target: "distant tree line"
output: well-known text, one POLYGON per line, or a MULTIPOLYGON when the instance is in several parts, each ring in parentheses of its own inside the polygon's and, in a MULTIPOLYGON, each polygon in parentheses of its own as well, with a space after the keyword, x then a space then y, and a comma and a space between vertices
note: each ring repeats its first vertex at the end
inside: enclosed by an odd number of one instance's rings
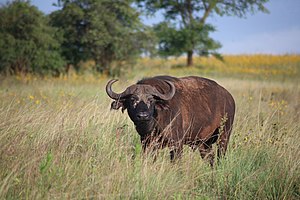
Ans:
POLYGON ((67 73, 71 66, 79 72, 84 61, 93 61, 93 71, 110 75, 119 75, 123 68, 142 55, 157 55, 165 57, 187 55, 187 65, 192 65, 192 58, 194 53, 203 56, 213 55, 221 59, 221 55, 217 51, 222 45, 208 35, 216 29, 211 25, 206 23, 206 19, 210 14, 244 16, 248 11, 252 12, 256 10, 267 12, 263 5, 269 0, 177 0, 173 1, 131 0, 58 0, 56 6, 61 8, 47 15, 40 11, 27 0, 15 0, 0 6, 0 73, 6 74, 32 73, 41 75, 50 74, 57 76, 63 73, 67 73), (146 26, 142 23, 140 18, 142 14, 151 15, 160 10, 164 15, 164 21, 151 27, 146 26))

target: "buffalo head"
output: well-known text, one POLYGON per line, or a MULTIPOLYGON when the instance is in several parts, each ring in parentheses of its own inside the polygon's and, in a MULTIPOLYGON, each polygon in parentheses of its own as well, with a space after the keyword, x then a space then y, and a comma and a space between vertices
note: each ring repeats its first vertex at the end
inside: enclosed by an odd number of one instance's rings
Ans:
POLYGON ((137 132, 144 134, 151 132, 154 126, 156 114, 157 109, 167 109, 168 105, 167 101, 171 99, 174 95, 176 90, 174 84, 168 81, 164 81, 169 87, 169 91, 164 93, 160 92, 154 87, 149 85, 143 84, 135 84, 128 87, 124 92, 120 93, 115 93, 112 89, 112 84, 118 80, 112 79, 107 83, 106 87, 106 91, 109 97, 115 100, 111 105, 111 109, 117 110, 122 107, 122 112, 127 109, 129 117, 135 124, 137 129, 141 128, 145 129, 137 132))

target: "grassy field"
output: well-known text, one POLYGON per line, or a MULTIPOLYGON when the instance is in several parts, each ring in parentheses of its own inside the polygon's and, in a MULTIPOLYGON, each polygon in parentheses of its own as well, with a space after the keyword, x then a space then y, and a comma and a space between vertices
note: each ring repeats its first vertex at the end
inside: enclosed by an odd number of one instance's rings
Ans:
POLYGON ((108 78, 88 74, 80 76, 72 74, 58 78, 41 78, 30 76, 0 77, 0 199, 300 199, 300 55, 279 56, 257 55, 255 56, 225 56, 225 62, 220 62, 210 58, 195 59, 195 66, 187 69, 183 68, 184 59, 156 60, 142 59, 122 76, 120 82, 115 84, 115 90, 120 91, 130 84, 145 76, 164 74, 179 76, 196 75, 212 78, 229 90, 234 96, 237 106, 236 117, 228 151, 226 157, 213 169, 201 159, 198 152, 192 152, 189 148, 185 148, 183 158, 177 163, 170 163, 167 149, 161 151, 156 162, 149 158, 141 156, 141 148, 138 136, 127 114, 109 110, 111 100, 106 96, 104 88, 108 78))

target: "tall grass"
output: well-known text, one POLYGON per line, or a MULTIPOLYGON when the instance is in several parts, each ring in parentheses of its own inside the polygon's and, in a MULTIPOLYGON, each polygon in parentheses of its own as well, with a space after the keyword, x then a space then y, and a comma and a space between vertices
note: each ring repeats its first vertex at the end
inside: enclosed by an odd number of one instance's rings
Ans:
MULTIPOLYGON (((229 148, 226 156, 213 170, 200 157, 199 152, 194 152, 185 146, 183 158, 176 163, 170 163, 167 149, 161 150, 156 163, 149 157, 143 157, 138 136, 127 114, 109 110, 110 102, 104 91, 106 78, 90 78, 84 77, 53 79, 42 79, 34 77, 12 77, 2 79, 0 89, 0 199, 300 199, 300 167, 299 120, 300 114, 299 97, 300 91, 298 79, 282 82, 268 78, 264 79, 242 79, 238 77, 240 71, 234 78, 209 75, 233 94, 237 104, 237 112, 229 148)), ((191 74, 201 75, 200 71, 177 69, 172 68, 165 73, 179 75, 191 74)), ((127 82, 123 81, 115 86, 117 91, 125 88, 124 84, 132 83, 141 75, 136 73, 127 76, 136 77, 127 82)))

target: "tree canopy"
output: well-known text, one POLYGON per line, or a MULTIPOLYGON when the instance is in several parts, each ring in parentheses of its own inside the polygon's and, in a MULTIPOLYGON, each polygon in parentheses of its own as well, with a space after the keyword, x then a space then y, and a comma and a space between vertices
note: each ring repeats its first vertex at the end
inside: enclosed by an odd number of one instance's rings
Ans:
POLYGON ((119 73, 120 68, 114 69, 118 72, 112 71, 112 62, 118 62, 118 66, 134 57, 140 55, 141 51, 148 46, 147 38, 151 39, 142 23, 140 21, 138 12, 130 5, 134 2, 130 0, 118 0, 114 1, 106 0, 59 0, 59 5, 62 9, 51 14, 51 20, 53 25, 60 28, 64 31, 63 54, 67 59, 69 64, 77 66, 80 61, 91 59, 95 61, 96 65, 95 67, 97 71, 110 74, 119 73))
POLYGON ((58 75, 68 70, 70 66, 74 66, 76 70, 80 70, 80 63, 92 60, 94 64, 91 68, 98 72, 111 75, 119 75, 126 65, 142 54, 156 48, 162 57, 187 55, 187 65, 193 65, 192 57, 196 53, 201 56, 215 55, 218 59, 222 57, 217 51, 222 45, 209 36, 216 28, 207 22, 207 18, 213 14, 222 16, 227 15, 243 17, 256 11, 268 12, 264 6, 268 0, 170 0, 113 0, 57 0, 57 5, 60 9, 48 15, 44 14, 31 4, 29 0, 14 0, 0 7, 0 73, 12 74, 21 73, 54 74, 58 75), (149 28, 140 21, 141 10, 149 14, 162 10, 164 21, 149 28))
POLYGON ((60 73, 64 64, 64 60, 60 53, 60 48, 59 37, 56 33, 56 29, 48 25, 47 19, 43 13, 26 1, 15 1, 10 4, 8 4, 0 8, 0 72, 8 74, 23 73, 35 73, 42 74, 51 73, 55 75, 60 73))
POLYGON ((95 71, 112 75, 120 74, 124 64, 131 62, 143 52, 155 47, 155 43, 148 41, 153 39, 150 29, 142 24, 139 17, 140 14, 133 5, 134 0, 118 0, 114 1, 106 0, 57 0, 57 6, 61 8, 46 16, 27 0, 15 0, 0 7, 0 73, 38 73, 42 74, 51 73, 57 75, 68 70, 70 66, 74 66, 76 70, 80 70, 80 63, 83 62, 93 60, 96 65, 92 67, 95 71))
POLYGON ((147 11, 147 13, 152 14, 160 10, 164 14, 165 21, 155 27, 158 32, 159 42, 159 49, 167 55, 171 54, 176 55, 181 55, 186 52, 187 56, 187 65, 193 65, 192 61, 193 53, 196 52, 201 55, 207 55, 211 54, 220 57, 216 50, 221 46, 220 44, 209 37, 209 33, 215 30, 212 25, 207 24, 207 18, 212 14, 216 14, 222 16, 226 15, 244 17, 248 12, 252 13, 256 11, 268 12, 264 5, 269 0, 238 0, 240 1, 232 0, 167 0, 169 1, 162 0, 158 1, 154 0, 137 0, 139 7, 147 11))

